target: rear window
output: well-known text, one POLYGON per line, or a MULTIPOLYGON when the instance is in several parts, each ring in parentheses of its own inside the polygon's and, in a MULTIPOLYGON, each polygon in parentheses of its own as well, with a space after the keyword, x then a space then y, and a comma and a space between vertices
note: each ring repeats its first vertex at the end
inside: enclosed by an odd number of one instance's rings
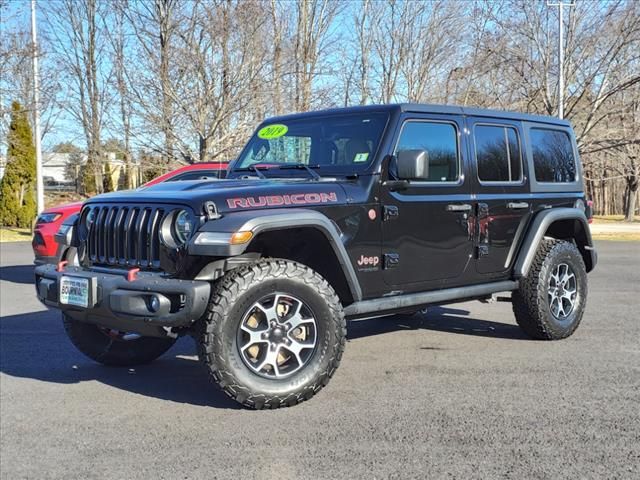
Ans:
POLYGON ((477 125, 474 129, 474 136, 479 179, 483 182, 520 182, 522 178, 521 158, 518 138, 516 129, 511 127, 491 125, 477 125))
POLYGON ((539 182, 558 183, 568 183, 576 181, 576 166, 572 143, 570 138, 566 131, 548 129, 532 128, 530 134, 535 174, 535 178, 539 182))

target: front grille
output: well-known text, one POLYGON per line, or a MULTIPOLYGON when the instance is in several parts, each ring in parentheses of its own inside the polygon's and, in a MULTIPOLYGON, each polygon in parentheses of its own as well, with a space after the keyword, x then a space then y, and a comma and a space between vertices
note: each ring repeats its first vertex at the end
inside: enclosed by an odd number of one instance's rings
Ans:
POLYGON ((93 221, 84 232, 86 236, 83 240, 86 247, 86 253, 92 264, 115 266, 134 267, 152 269, 160 267, 160 228, 166 209, 150 206, 100 205, 89 205, 82 210, 81 221, 86 225, 86 218, 92 211, 93 221))

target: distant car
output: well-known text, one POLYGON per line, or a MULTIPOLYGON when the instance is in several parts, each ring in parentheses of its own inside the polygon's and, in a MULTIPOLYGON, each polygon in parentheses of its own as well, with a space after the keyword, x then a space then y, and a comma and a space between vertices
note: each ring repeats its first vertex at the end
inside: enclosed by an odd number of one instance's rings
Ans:
MULTIPOLYGON (((79 212, 84 202, 75 202, 49 208, 45 210, 38 216, 32 241, 32 246, 35 258, 34 263, 38 264, 55 263, 57 259, 57 246, 54 237, 60 226, 68 217, 79 212)), ((224 178, 226 174, 227 163, 215 162, 203 162, 184 166, 160 176, 144 184, 140 188, 148 187, 159 183, 166 182, 220 178, 224 178)))

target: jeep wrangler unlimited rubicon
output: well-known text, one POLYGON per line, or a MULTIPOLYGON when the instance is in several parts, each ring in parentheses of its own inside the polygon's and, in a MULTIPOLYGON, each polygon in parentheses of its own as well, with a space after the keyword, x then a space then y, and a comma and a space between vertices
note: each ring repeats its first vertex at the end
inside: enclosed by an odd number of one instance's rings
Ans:
POLYGON ((427 305, 488 298, 499 292, 510 292, 516 321, 531 338, 551 340, 569 337, 581 322, 587 297, 587 273, 594 268, 597 259, 591 238, 578 151, 570 123, 554 118, 458 107, 402 104, 337 109, 272 118, 262 123, 229 169, 227 180, 163 183, 149 189, 100 195, 87 201, 78 215, 64 223, 57 236, 64 262, 36 268, 36 291, 42 303, 62 310, 65 329, 74 345, 91 359, 109 365, 131 366, 154 360, 168 350, 180 335, 194 335, 199 354, 212 379, 231 397, 246 406, 260 409, 294 405, 311 397, 326 385, 338 366, 345 346, 346 320, 417 311, 427 305))

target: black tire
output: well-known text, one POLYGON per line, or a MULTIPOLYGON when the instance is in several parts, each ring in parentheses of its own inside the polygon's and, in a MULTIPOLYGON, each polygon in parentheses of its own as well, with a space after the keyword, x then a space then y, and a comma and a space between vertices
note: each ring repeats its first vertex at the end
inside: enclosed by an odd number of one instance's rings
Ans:
POLYGON ((570 242, 551 239, 544 239, 536 254, 527 276, 521 279, 519 289, 514 292, 512 298, 513 309, 517 323, 531 338, 542 340, 554 340, 566 338, 574 332, 580 323, 584 312, 587 296, 587 273, 581 254, 575 245, 570 242), (562 268, 562 265, 568 265, 575 276, 575 298, 570 311, 566 316, 560 315, 556 316, 552 311, 549 291, 551 287, 550 281, 556 268, 562 268))
POLYGON ((99 363, 110 366, 134 366, 148 363, 158 358, 173 346, 176 340, 171 338, 140 337, 135 339, 127 340, 109 334, 108 330, 96 325, 75 320, 63 314, 63 321, 66 332, 70 340, 78 350, 91 359, 99 363))
POLYGON ((325 279, 309 267, 288 260, 268 259, 249 266, 241 267, 228 274, 215 285, 207 311, 199 323, 200 335, 198 345, 199 354, 213 381, 230 397, 245 406, 256 409, 292 406, 310 398, 327 384, 340 363, 346 339, 346 324, 341 304, 335 292, 325 279), (286 378, 265 378, 249 368, 240 351, 238 331, 255 303, 275 292, 294 296, 306 304, 313 315, 317 326, 316 345, 303 367, 286 378))

